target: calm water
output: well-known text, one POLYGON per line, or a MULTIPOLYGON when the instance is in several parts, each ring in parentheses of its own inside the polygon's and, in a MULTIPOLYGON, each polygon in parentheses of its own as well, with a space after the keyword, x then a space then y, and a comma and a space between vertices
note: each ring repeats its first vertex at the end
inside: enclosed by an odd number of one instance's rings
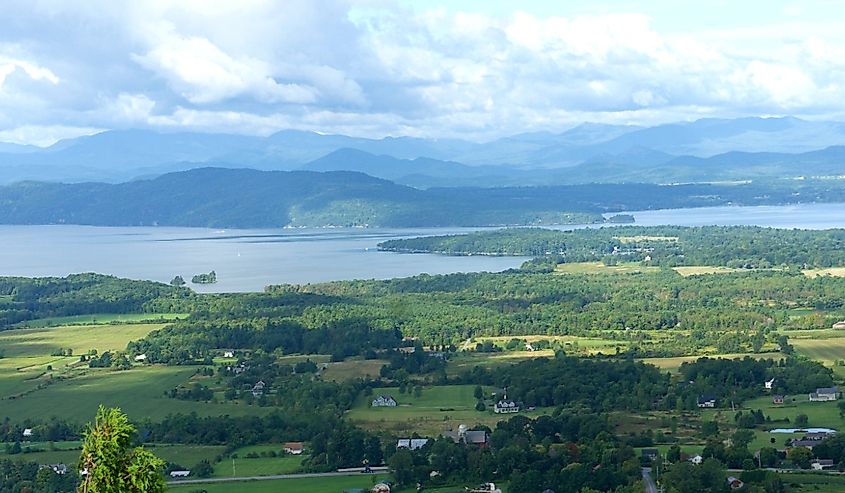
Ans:
MULTIPOLYGON (((434 229, 379 229, 215 230, 191 228, 114 228, 79 226, 0 226, 0 275, 39 276, 60 276, 78 272, 97 272, 131 278, 168 281, 178 274, 188 279, 194 274, 216 270, 220 282, 211 286, 192 286, 199 291, 260 291, 268 284, 291 283, 310 283, 334 280, 404 277, 421 273, 438 274, 457 272, 499 271, 518 266, 526 259, 522 257, 454 257, 420 254, 400 254, 375 251, 376 244, 386 239, 474 231, 470 228, 434 229)), ((845 204, 810 204, 794 206, 764 207, 726 207, 633 212, 638 225, 755 225, 777 227, 819 229, 845 227, 845 204)))

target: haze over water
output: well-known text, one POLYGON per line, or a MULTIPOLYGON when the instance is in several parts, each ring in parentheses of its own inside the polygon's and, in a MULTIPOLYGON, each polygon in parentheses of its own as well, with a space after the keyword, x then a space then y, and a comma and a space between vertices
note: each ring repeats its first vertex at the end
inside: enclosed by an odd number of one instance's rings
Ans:
MULTIPOLYGON (((111 227, 63 226, 0 226, 0 276, 60 276, 81 272, 95 272, 123 277, 166 282, 180 274, 188 281, 192 275, 216 270, 219 283, 207 286, 189 285, 197 291, 211 292, 260 291, 268 284, 321 282, 333 280, 405 277, 422 273, 441 274, 457 272, 499 271, 520 266, 526 257, 453 257, 424 254, 402 254, 376 251, 376 245, 385 239, 468 232, 474 228, 249 230, 217 230, 194 228, 111 227)), ((752 225, 789 228, 824 229, 845 227, 845 204, 806 204, 788 206, 726 207, 633 212, 638 225, 752 225)), ((555 229, 570 229, 587 225, 561 226, 555 229)))

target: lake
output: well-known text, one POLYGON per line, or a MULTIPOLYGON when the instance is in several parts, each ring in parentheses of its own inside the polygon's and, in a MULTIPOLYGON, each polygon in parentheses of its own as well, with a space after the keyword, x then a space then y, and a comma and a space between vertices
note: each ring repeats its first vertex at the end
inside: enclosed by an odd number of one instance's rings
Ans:
MULTIPOLYGON (((460 272, 499 271, 519 266, 526 257, 445 256, 424 254, 402 254, 376 251, 376 244, 387 239, 474 231, 482 228, 348 229, 217 230, 193 228, 63 226, 0 226, 0 276, 60 276, 81 272, 96 272, 130 278, 168 281, 178 274, 189 280, 193 275, 214 270, 219 280, 218 284, 192 287, 201 292, 261 291, 268 284, 295 283, 313 283, 334 280, 405 277, 422 273, 437 274, 460 272)), ((793 206, 725 207, 631 212, 639 225, 754 225, 791 228, 824 229, 845 226, 845 204, 806 204, 793 206)), ((589 225, 574 225, 555 229, 569 229, 589 225)))

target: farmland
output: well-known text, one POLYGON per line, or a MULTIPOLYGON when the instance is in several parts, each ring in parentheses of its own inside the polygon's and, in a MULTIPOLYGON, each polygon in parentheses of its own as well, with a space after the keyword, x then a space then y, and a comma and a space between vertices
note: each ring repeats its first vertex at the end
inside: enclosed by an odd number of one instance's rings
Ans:
POLYGON ((100 403, 122 408, 132 417, 158 419, 175 412, 189 413, 195 411, 201 415, 224 414, 241 415, 257 412, 241 405, 231 404, 202 405, 193 402, 173 400, 163 396, 163 391, 188 382, 195 372, 195 368, 136 365, 130 370, 93 369, 79 363, 79 356, 50 356, 61 350, 71 349, 73 354, 84 354, 93 349, 101 353, 105 351, 123 350, 130 340, 140 338, 164 325, 141 323, 68 326, 7 330, 0 333, 0 345, 5 357, 0 360, 0 398, 3 404, 3 415, 15 420, 51 418, 59 413, 54 403, 61 402, 61 416, 65 419, 82 423, 90 420, 100 403))

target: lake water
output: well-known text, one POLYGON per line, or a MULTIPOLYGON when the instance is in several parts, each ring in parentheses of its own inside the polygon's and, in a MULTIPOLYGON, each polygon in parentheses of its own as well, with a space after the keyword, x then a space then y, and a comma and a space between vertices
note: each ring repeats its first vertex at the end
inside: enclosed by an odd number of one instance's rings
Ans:
MULTIPOLYGON (((96 272, 130 278, 168 281, 178 274, 188 279, 195 274, 216 270, 219 282, 214 285, 191 287, 204 292, 261 291, 267 284, 308 283, 349 279, 382 279, 415 275, 420 273, 439 274, 458 272, 499 271, 519 266, 527 258, 470 256, 460 257, 420 254, 401 254, 376 251, 376 244, 387 239, 474 231, 480 228, 232 230, 185 228, 58 226, 0 226, 0 275, 33 276, 60 276, 80 272, 96 272)), ((791 206, 755 207, 726 207, 632 212, 638 225, 753 225, 793 228, 824 229, 845 226, 845 204, 808 204, 791 206)), ((584 225, 560 228, 588 227, 584 225)))

